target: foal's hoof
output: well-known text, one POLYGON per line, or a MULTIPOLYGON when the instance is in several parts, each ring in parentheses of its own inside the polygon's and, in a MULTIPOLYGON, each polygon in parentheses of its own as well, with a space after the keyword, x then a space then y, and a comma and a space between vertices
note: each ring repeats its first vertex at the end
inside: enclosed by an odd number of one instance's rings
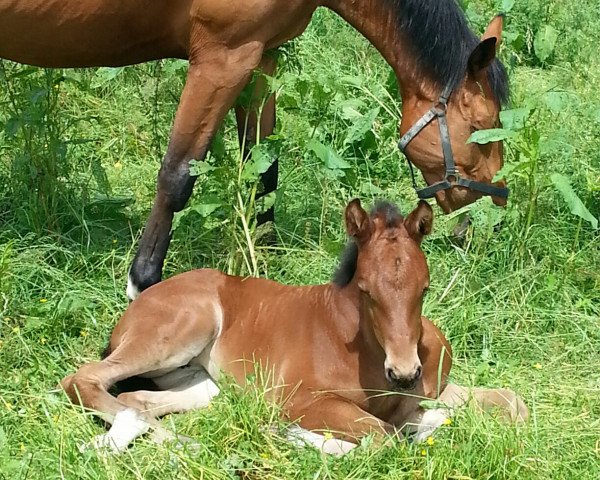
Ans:
POLYGON ((92 439, 89 445, 84 445, 80 447, 80 451, 89 450, 94 450, 102 455, 111 455, 118 454, 124 451, 127 447, 118 446, 113 437, 108 433, 96 436, 92 439))
POLYGON ((471 221, 470 217, 467 213, 458 223, 452 230, 451 240, 458 245, 462 245, 466 239, 467 234, 471 221))

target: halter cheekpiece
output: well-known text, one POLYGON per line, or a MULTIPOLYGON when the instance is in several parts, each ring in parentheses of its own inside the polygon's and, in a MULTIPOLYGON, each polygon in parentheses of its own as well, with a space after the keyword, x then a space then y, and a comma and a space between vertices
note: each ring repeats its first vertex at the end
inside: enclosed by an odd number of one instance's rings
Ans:
POLYGON ((453 89, 452 85, 448 83, 442 92, 438 100, 400 139, 398 146, 407 159, 413 186, 420 199, 432 198, 438 191, 450 189, 455 186, 462 186, 486 195, 507 198, 509 193, 509 188, 496 186, 461 177, 456 167, 452 150, 446 115, 447 111, 447 105, 453 89), (413 166, 407 155, 405 150, 407 146, 434 118, 438 119, 439 129, 445 166, 445 175, 443 180, 436 182, 429 186, 419 189, 417 185, 413 166))

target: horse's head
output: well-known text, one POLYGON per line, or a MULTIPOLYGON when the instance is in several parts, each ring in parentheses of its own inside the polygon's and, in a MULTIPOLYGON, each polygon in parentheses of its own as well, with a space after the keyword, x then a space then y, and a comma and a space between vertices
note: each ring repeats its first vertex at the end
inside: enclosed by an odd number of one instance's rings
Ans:
POLYGON ((507 80, 502 66, 495 58, 502 34, 502 16, 497 16, 489 25, 481 40, 471 51, 467 62, 463 80, 453 86, 449 84, 440 96, 439 90, 421 86, 412 90, 406 95, 400 132, 405 136, 401 141, 401 146, 410 161, 421 171, 426 182, 431 186, 439 182, 435 196, 438 204, 447 213, 473 202, 484 194, 491 195, 494 202, 499 205, 506 205, 505 181, 492 183, 493 178, 503 164, 502 142, 492 142, 484 145, 465 142, 474 131, 498 127, 500 104, 506 98, 498 98, 497 93, 505 97, 507 93, 507 80), (427 124, 412 137, 407 132, 428 114, 433 104, 439 113, 445 111, 444 120, 432 112, 427 124), (444 127, 441 123, 446 120, 448 140, 444 140, 444 127), (454 162, 456 168, 454 174, 449 173, 454 162), (448 94, 447 104, 443 97, 444 93, 448 94), (453 162, 448 162, 447 156, 453 157, 453 162))
POLYGON ((429 285, 429 272, 425 257, 419 246, 423 238, 431 231, 433 214, 430 206, 423 200, 407 218, 402 217, 394 206, 386 203, 377 206, 370 216, 361 206, 359 200, 354 200, 346 207, 345 218, 347 233, 354 238, 358 251, 353 281, 360 291, 361 320, 369 323, 375 336, 385 353, 384 369, 386 377, 394 389, 413 389, 421 376, 422 366, 417 350, 422 328, 421 317, 423 296, 429 285))

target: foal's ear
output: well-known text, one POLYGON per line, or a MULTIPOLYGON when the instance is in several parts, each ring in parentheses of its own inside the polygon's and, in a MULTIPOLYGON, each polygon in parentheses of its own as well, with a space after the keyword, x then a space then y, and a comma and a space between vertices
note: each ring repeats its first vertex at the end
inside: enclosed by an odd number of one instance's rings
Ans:
POLYGON ((362 207, 359 199, 353 199, 347 206, 345 210, 345 222, 348 235, 356 239, 359 244, 364 242, 369 238, 370 232, 370 222, 368 214, 362 207))
POLYGON ((416 209, 409 214, 404 221, 404 225, 408 232, 411 238, 420 244, 424 237, 432 232, 433 216, 433 211, 429 204, 425 201, 421 200, 416 209))

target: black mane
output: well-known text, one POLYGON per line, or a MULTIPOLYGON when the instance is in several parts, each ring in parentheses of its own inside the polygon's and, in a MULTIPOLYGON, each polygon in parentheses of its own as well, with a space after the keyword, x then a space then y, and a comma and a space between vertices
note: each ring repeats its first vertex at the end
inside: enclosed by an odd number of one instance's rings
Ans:
MULTIPOLYGON (((333 277, 333 283, 340 287, 344 287, 350 283, 356 271, 358 255, 358 247, 355 241, 351 240, 344 249, 341 256, 340 264, 336 270, 333 277)), ((399 226, 404 220, 396 205, 387 201, 377 201, 370 213, 370 218, 381 217, 385 220, 386 228, 391 228, 399 226)))
MULTIPOLYGON (((412 45, 413 53, 421 67, 425 70, 429 78, 441 88, 450 83, 455 88, 465 77, 468 57, 480 41, 469 28, 464 14, 455 0, 385 0, 395 14, 398 27, 412 45)), ((495 59, 487 70, 490 86, 499 103, 505 104, 509 97, 509 86, 506 70, 499 60, 495 59)))

